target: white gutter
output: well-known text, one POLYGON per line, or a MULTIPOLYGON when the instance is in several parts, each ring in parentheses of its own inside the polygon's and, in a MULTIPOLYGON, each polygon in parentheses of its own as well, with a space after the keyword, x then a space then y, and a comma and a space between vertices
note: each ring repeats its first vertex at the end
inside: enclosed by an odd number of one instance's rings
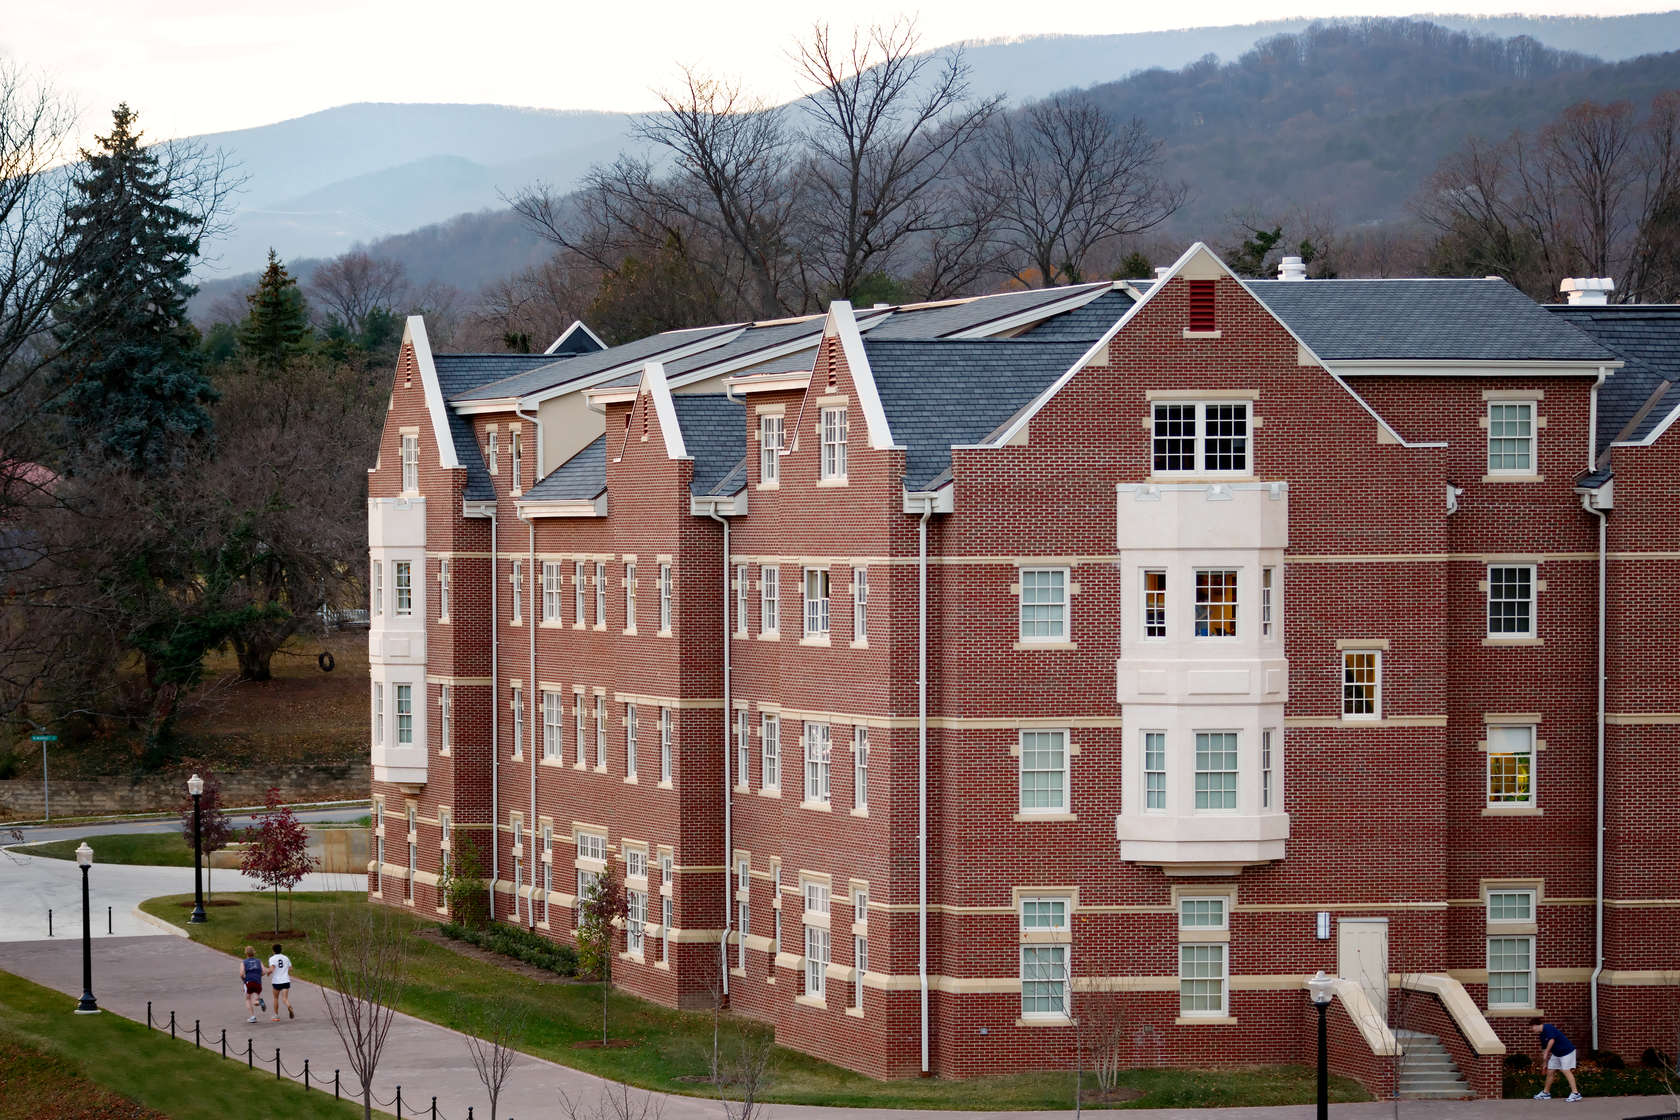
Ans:
MULTIPOLYGON (((1592 1049, 1599 1050, 1599 985, 1605 965, 1604 940, 1605 875, 1606 691, 1607 567, 1607 514, 1600 504, 1600 495, 1588 493, 1582 496, 1583 507, 1598 518, 1598 596, 1597 627, 1596 738, 1594 939, 1595 959, 1589 985, 1592 1049)), ((1599 389, 1607 378, 1608 369, 1601 368, 1590 397, 1590 422, 1587 459, 1589 471, 1596 468, 1596 426, 1599 389)))
POLYGON ((499 605, 498 601, 497 540, 498 514, 493 502, 489 508, 490 538, 491 640, 490 661, 492 734, 491 771, 492 816, 491 827, 492 871, 490 883, 490 916, 495 921, 495 885, 499 880, 499 838, 495 835, 499 825, 499 698, 498 653, 499 605))
POLYGON ((731 637, 730 614, 732 605, 731 586, 730 524, 728 520, 717 512, 717 504, 712 504, 708 516, 722 525, 723 611, 723 681, 722 690, 724 726, 723 731, 723 865, 725 870, 723 881, 725 901, 720 939, 720 960, 721 994, 726 998, 729 993, 729 961, 728 946, 734 908, 732 894, 733 872, 731 759, 734 746, 732 739, 734 714, 731 703, 731 637))
POLYGON ((929 1023, 927 855, 927 676, 928 672, 927 629, 928 604, 927 587, 927 527, 934 508, 934 498, 927 496, 919 519, 918 553, 918 834, 918 975, 920 1006, 921 1073, 925 1076, 930 1072, 929 1023))
MULTIPOLYGON (((530 616, 522 620, 529 633, 529 679, 526 683, 526 696, 530 698, 530 816, 526 834, 535 840, 538 827, 536 796, 539 717, 536 699, 538 694, 536 684, 536 636, 539 602, 536 597, 538 585, 536 578, 535 520, 520 517, 527 522, 529 541, 528 574, 530 578, 530 616)), ((527 898, 527 920, 529 928, 535 930, 535 893, 538 880, 538 858, 533 845, 532 858, 527 860, 531 875, 531 893, 527 898)), ((517 908, 517 888, 516 884, 515 903, 517 908)))

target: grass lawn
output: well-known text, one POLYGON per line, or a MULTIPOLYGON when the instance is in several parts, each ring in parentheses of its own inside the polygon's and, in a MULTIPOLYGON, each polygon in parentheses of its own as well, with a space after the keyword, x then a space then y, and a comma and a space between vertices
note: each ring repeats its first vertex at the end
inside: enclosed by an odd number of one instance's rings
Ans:
MULTIPOLYGON (((611 1034, 638 1042, 632 1049, 574 1050, 572 1043, 600 1037, 600 990, 592 984, 540 984, 489 963, 470 959, 429 941, 415 939, 402 1011, 457 1029, 478 1031, 492 1008, 509 1005, 525 1008, 528 1017, 521 1048, 535 1055, 644 1088, 691 1094, 705 1093, 694 1081, 709 1069, 712 1021, 706 1013, 673 1011, 617 991, 610 1000, 611 1034)), ((1050 1072, 961 1080, 877 1081, 780 1047, 771 1062, 764 1099, 782 1103, 913 1108, 982 1109, 1066 1109, 1072 1104, 1073 1074, 1050 1072)), ((1240 1071, 1134 1070, 1122 1074, 1122 1084, 1144 1094, 1123 1107, 1197 1107, 1308 1103, 1315 1098, 1315 1073, 1308 1068, 1279 1066, 1240 1071)), ((207 925, 186 927, 192 937, 232 955, 242 951, 246 932, 264 929, 272 920, 272 901, 240 895, 238 907, 218 908, 207 925)), ((284 923, 305 930, 319 929, 328 907, 367 904, 356 894, 297 894, 295 919, 284 923)), ((325 977, 324 948, 318 941, 287 942, 286 949, 300 978, 318 981, 325 977)), ((145 911, 175 922, 181 917, 181 898, 158 898, 143 903, 145 911)), ((1352 1080, 1333 1079, 1332 1100, 1364 1101, 1370 1097, 1352 1080)), ((725 1046, 734 1035, 734 1021, 724 1026, 725 1046)), ((760 1032, 768 1028, 743 1023, 745 1030, 760 1032)))
POLYGON ((0 1120, 50 1117, 80 1120, 222 1120, 228 1117, 284 1116, 309 1120, 343 1120, 360 1115, 360 1108, 288 1081, 280 1082, 208 1050, 200 1050, 113 1014, 74 1016, 72 998, 0 971, 0 1120))
POLYGON ((76 848, 85 841, 94 851, 96 864, 132 864, 166 866, 193 866, 193 851, 177 833, 165 834, 108 834, 73 840, 59 840, 20 849, 24 854, 74 861, 76 848))

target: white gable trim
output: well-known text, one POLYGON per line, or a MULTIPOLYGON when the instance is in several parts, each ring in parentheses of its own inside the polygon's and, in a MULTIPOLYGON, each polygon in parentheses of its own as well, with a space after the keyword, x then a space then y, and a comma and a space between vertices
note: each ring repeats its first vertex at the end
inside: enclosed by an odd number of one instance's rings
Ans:
POLYGON ((1680 418, 1680 404, 1676 404, 1667 414, 1646 436, 1637 440, 1618 441, 1611 444, 1612 447, 1625 446, 1648 446, 1653 444, 1667 432, 1680 418))
POLYGON ((1028 325, 1079 308, 1111 291, 1121 289, 1118 281, 1080 285, 1060 298, 944 336, 954 340, 991 338, 1015 328, 1028 325))
POLYGON ((654 361, 644 364, 643 387, 648 391, 659 421, 668 458, 673 460, 689 458, 661 362, 654 361))
MULTIPOLYGON (((519 398, 519 408, 529 411, 547 400, 575 392, 591 389, 632 372, 650 360, 673 361, 720 346, 736 337, 742 328, 735 325, 734 329, 720 328, 715 334, 697 341, 687 342, 656 353, 653 358, 646 357, 618 364, 589 375, 534 391, 519 398)), ((557 359, 558 364, 569 359, 557 359)))
POLYGON ((459 460, 449 427, 448 417, 422 316, 414 315, 406 319, 403 341, 412 346, 416 364, 420 371, 424 396, 432 422, 434 438, 438 448, 439 462, 442 469, 461 469, 463 465, 459 460))
POLYGON ((607 349, 606 344, 585 324, 580 320, 574 320, 570 326, 544 350, 544 354, 553 354, 575 333, 580 330, 602 350, 607 349))
POLYGON ((859 400, 860 407, 866 422, 872 450, 886 450, 895 446, 876 383, 865 352, 855 316, 850 301, 836 300, 831 305, 824 334, 838 336, 859 400))

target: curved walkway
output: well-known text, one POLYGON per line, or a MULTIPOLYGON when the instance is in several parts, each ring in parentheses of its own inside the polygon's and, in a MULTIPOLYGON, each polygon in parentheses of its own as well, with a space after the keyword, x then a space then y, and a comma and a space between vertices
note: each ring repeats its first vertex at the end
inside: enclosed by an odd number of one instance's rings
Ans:
MULTIPOLYGON (((94 991, 103 1009, 143 1022, 148 998, 165 1019, 172 1009, 189 1035, 195 1018, 211 1040, 227 1029, 231 1049, 243 1050, 248 1037, 260 1053, 279 1047, 288 1069, 310 1059, 314 1079, 345 1065, 341 1045, 328 1022, 320 989, 300 978, 293 985, 297 1019, 246 1025, 235 959, 183 938, 96 938, 94 945, 94 991)), ((379 1097, 389 1100, 398 1084, 403 1087, 405 1106, 437 1096, 440 1113, 456 1120, 471 1106, 482 1111, 487 1105, 459 1033, 401 1014, 394 1023, 375 1088, 379 1097)), ((1579 1120, 1610 1120, 1665 1111, 1661 1098, 1621 1098, 1541 1105, 1531 1101, 1477 1102, 1405 1102, 1400 1110, 1401 1117, 1447 1120, 1501 1120, 1552 1114, 1579 1120)), ((515 1063, 503 1100, 501 1116, 533 1119, 555 1115, 560 1091, 593 1104, 612 1082, 541 1059, 521 1056, 515 1063)), ((0 969, 66 993, 66 1015, 81 988, 79 939, 0 943, 0 969)), ((914 1114, 952 1120, 1042 1120, 1059 1114, 1044 1112, 928 1112, 775 1105, 765 1111, 778 1120, 904 1120, 914 1114)), ((1311 1105, 1217 1110, 1134 1110, 1113 1115, 1158 1120, 1168 1117, 1196 1117, 1211 1120, 1311 1120, 1311 1105)), ((723 1115, 719 1101, 657 1094, 663 1120, 715 1120, 723 1115)), ((1391 1104, 1334 1105, 1336 1120, 1371 1120, 1395 1115, 1391 1104)))

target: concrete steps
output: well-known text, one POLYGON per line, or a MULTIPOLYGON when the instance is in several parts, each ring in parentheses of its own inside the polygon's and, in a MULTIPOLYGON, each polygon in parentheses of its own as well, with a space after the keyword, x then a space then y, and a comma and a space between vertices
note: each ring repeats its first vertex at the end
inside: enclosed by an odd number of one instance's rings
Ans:
POLYGON ((1394 1030, 1394 1035, 1401 1044, 1402 1052, 1397 1061, 1397 1096, 1402 1099, 1425 1100, 1465 1099, 1474 1096, 1450 1055, 1436 1036, 1412 1030, 1394 1030))

